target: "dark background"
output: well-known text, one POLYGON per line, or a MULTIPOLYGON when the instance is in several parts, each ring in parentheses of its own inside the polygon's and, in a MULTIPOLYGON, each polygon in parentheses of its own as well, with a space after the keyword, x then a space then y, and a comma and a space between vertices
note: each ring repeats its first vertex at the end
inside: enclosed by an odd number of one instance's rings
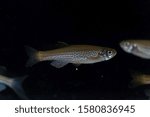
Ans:
MULTIPOLYGON (((113 0, 91 1, 71 0, 67 1, 61 0, 15 0, 17 1, 9 0, 0 1, 0 65, 6 66, 8 70, 17 74, 30 74, 23 84, 23 86, 27 94, 30 99, 147 99, 144 93, 144 87, 136 88, 135 89, 129 88, 129 84, 132 79, 130 74, 130 70, 146 72, 149 72, 150 65, 150 61, 141 59, 123 52, 119 46, 119 41, 130 38, 136 38, 146 39, 150 38, 150 0, 113 0), (50 62, 42 62, 37 64, 30 68, 26 68, 25 65, 28 58, 25 51, 24 46, 27 45, 37 49, 38 50, 45 50, 49 49, 59 41, 62 41, 71 44, 89 44, 112 47, 118 51, 117 56, 110 60, 103 62, 90 65, 81 65, 76 72, 74 65, 70 64, 60 69, 50 66, 50 62)), ((0 93, 0 99, 19 99, 13 91, 9 88, 6 90, 0 93)))

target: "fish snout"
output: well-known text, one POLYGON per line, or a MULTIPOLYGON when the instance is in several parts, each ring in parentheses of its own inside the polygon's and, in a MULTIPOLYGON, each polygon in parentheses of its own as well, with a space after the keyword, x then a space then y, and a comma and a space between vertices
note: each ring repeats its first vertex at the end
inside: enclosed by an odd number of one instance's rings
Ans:
POLYGON ((131 52, 133 48, 132 44, 128 41, 121 41, 120 43, 120 47, 126 52, 130 53, 131 52))

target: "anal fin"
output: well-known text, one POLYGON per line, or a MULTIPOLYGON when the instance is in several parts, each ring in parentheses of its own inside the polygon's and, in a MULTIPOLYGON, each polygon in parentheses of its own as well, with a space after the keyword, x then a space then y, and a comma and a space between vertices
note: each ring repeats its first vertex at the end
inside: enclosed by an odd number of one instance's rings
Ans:
POLYGON ((57 68, 59 68, 63 67, 69 63, 64 61, 60 61, 54 60, 56 61, 52 61, 51 64, 53 66, 57 68))

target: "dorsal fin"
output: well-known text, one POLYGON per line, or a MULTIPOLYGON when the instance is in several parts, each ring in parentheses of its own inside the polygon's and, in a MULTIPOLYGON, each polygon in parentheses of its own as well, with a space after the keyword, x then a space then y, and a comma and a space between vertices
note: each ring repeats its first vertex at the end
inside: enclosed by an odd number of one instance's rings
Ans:
POLYGON ((65 47, 70 45, 64 42, 58 41, 56 45, 57 48, 60 48, 65 47))

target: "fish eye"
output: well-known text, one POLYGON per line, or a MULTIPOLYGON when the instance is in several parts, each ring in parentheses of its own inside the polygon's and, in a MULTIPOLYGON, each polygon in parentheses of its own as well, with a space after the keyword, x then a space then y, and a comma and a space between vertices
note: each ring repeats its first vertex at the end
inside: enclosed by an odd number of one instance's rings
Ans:
POLYGON ((124 45, 125 45, 124 48, 128 51, 132 51, 135 46, 136 48, 136 45, 129 42, 125 42, 124 45))
POLYGON ((129 42, 125 42, 125 46, 129 47, 131 44, 129 42))
POLYGON ((113 51, 107 51, 108 58, 109 56, 110 58, 113 54, 113 51))
POLYGON ((132 44, 129 42, 125 42, 124 44, 126 48, 127 48, 131 49, 133 45, 134 44, 132 44))

